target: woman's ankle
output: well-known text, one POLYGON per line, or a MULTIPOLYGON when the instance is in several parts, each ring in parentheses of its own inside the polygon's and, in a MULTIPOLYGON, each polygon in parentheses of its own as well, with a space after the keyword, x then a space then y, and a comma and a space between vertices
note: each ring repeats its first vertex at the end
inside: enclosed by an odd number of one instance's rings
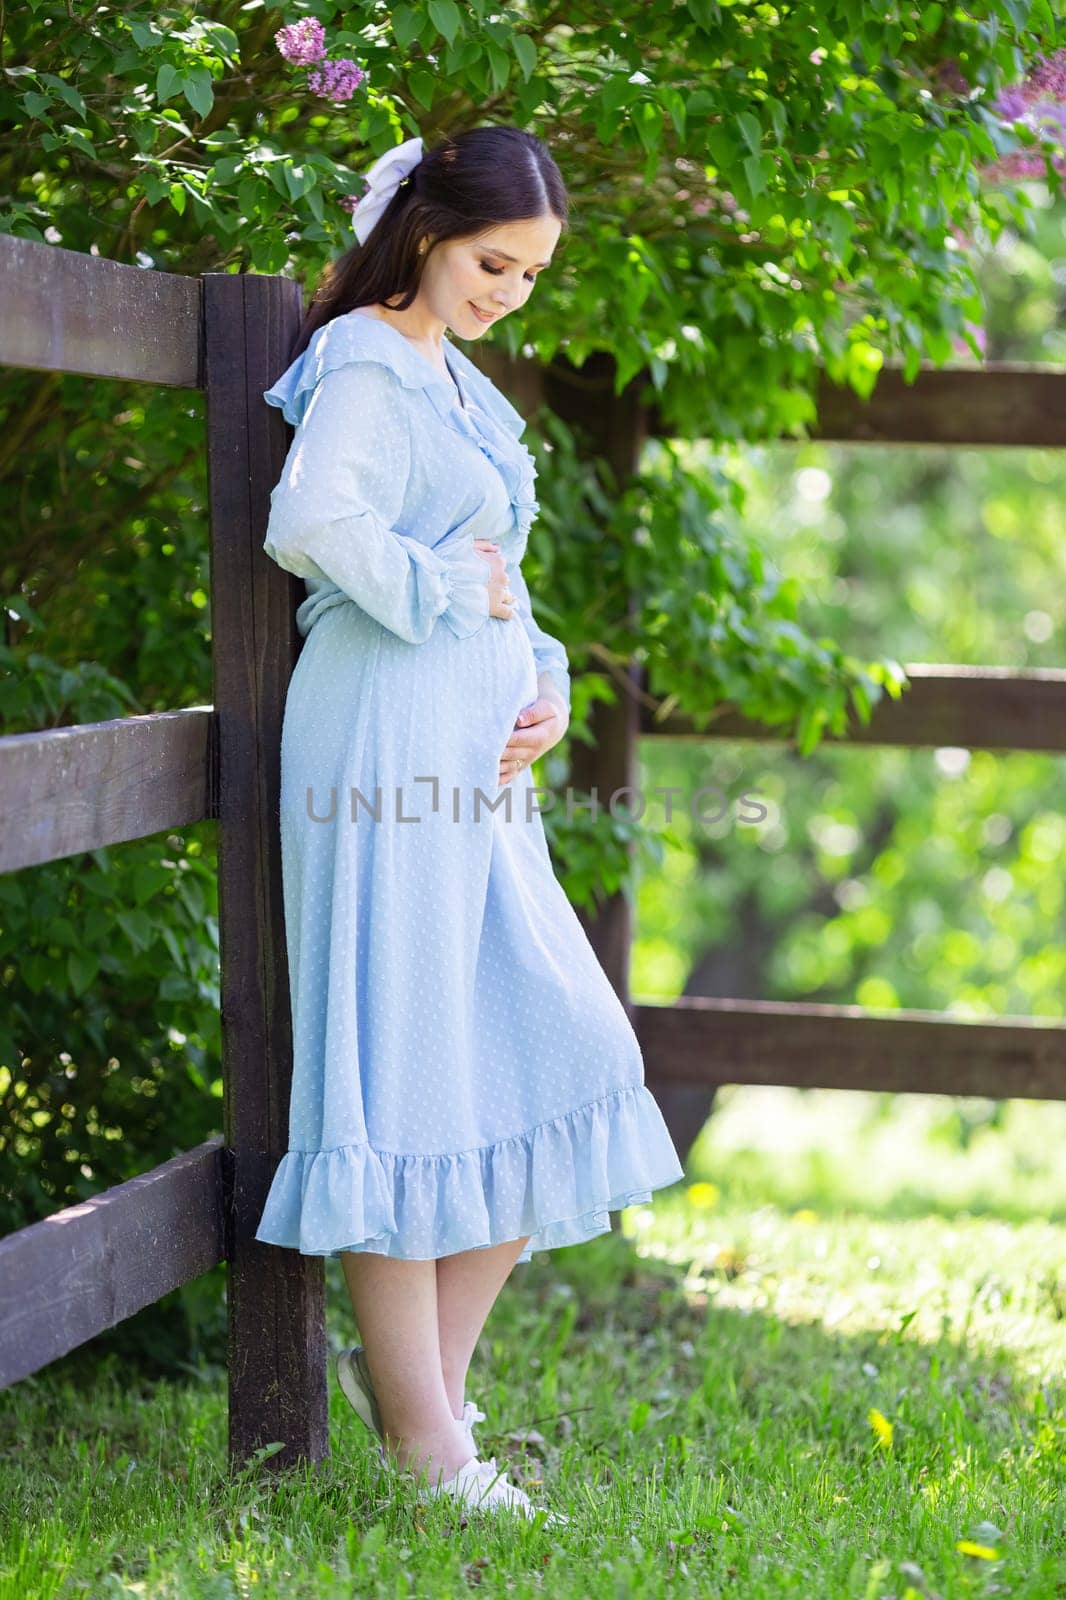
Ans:
POLYGON ((445 1387, 452 1413, 457 1421, 461 1421, 464 1409, 465 1399, 465 1389, 467 1373, 465 1368, 462 1373, 452 1373, 446 1370, 443 1374, 445 1387))
POLYGON ((410 1471, 418 1478, 424 1467, 429 1484, 452 1478, 458 1470, 476 1455, 469 1437, 453 1417, 451 1428, 415 1434, 392 1434, 386 1426, 384 1437, 385 1449, 400 1470, 410 1471))

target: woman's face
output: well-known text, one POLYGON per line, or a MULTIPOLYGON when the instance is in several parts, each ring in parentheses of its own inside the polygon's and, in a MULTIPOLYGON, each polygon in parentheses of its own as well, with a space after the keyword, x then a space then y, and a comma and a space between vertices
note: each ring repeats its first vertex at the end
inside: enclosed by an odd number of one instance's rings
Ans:
POLYGON ((429 311, 464 340, 476 338, 499 319, 524 305, 539 274, 549 266, 562 226, 557 217, 549 216, 495 225, 474 238, 447 241, 429 253, 419 292, 429 311))

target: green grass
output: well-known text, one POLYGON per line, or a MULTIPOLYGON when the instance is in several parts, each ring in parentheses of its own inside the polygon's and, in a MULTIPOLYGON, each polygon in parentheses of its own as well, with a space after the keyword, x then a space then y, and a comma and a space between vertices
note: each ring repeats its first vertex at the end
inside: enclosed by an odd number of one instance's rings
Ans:
MULTIPOLYGON (((690 1181, 623 1215, 624 1231, 516 1269, 487 1325, 468 1390, 489 1415, 478 1431, 483 1453, 513 1460, 515 1478, 574 1519, 552 1531, 503 1517, 459 1520, 447 1506, 397 1503, 376 1478, 373 1445, 331 1380, 332 1457, 276 1478, 264 1466, 226 1477, 225 1379, 212 1370, 179 1382, 136 1383, 106 1367, 86 1384, 76 1352, 0 1397, 0 1600, 76 1595, 180 1600, 465 1594, 469 1589, 572 1600, 667 1595, 917 1600, 963 1596, 1050 1600, 1066 1595, 1064 1356, 1066 1352, 1066 1223, 1058 1212, 1061 1107, 1035 1108, 1047 1142, 1033 1155, 1028 1107, 995 1136, 995 1149, 951 1156, 930 1101, 922 1134, 912 1100, 732 1090, 695 1150, 690 1181), (894 1119, 904 1204, 893 1214, 890 1175, 872 1161, 894 1119), (1008 1219, 975 1202, 1010 1188, 1021 1160, 1029 1215, 1014 1194, 1008 1219), (981 1174, 980 1192, 960 1211, 967 1161, 981 1174), (510 1434, 535 1427, 544 1442, 524 1451, 510 1434)), ((334 1349, 354 1336, 339 1267, 330 1262, 330 1339, 334 1349)))

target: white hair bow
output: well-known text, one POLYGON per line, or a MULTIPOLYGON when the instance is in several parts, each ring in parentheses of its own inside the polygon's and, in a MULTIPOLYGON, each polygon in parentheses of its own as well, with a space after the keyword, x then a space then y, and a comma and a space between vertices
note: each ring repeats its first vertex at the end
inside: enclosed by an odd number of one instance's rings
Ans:
POLYGON ((416 136, 387 151, 374 162, 365 175, 369 187, 352 210, 353 227, 360 244, 365 241, 396 192, 401 182, 422 160, 423 142, 420 136, 416 136))

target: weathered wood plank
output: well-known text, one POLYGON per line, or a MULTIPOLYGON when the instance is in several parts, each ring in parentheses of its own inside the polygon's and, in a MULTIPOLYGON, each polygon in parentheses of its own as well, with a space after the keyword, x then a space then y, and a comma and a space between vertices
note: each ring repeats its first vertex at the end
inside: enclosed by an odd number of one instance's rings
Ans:
POLYGON ((0 1388, 11 1385, 214 1267, 224 1256, 223 1196, 220 1167, 221 1139, 215 1137, 139 1176, 0 1238, 0 1388))
MULTIPOLYGON (((1066 671, 1058 669, 1019 670, 982 666, 905 664, 911 682, 897 701, 885 695, 873 710, 869 725, 863 725, 851 709, 845 735, 824 734, 824 743, 913 747, 958 747, 968 749, 1066 751, 1066 671)), ((673 738, 772 741, 792 738, 782 730, 752 721, 723 706, 701 732, 691 717, 674 712, 658 720, 652 707, 642 707, 641 735, 673 738)))
POLYGON ((935 1013, 902 1010, 890 1016, 870 1016, 857 1007, 686 996, 668 1005, 640 1004, 634 1024, 645 1058, 648 1084, 656 1092, 675 1083, 742 1084, 875 1090, 894 1093, 932 1093, 1003 1098, 1066 1099, 1066 1025, 1019 1017, 969 1022, 935 1013))
POLYGON ((195 823, 214 814, 214 718, 212 708, 205 706, 1 737, 0 742, 0 871, 6 872, 195 823))
MULTIPOLYGON (((983 368, 922 366, 911 385, 904 383, 901 365, 883 367, 869 400, 862 400, 852 389, 835 384, 821 371, 814 387, 818 421, 809 428, 809 437, 827 442, 893 443, 917 445, 1066 447, 1066 368, 1049 364, 989 363, 983 368)), ((509 356, 488 347, 476 357, 485 372, 530 411, 548 388, 552 391, 552 407, 596 434, 603 411, 613 405, 614 360, 607 352, 593 352, 578 369, 560 351, 547 369, 533 358, 509 356)), ((628 382, 623 395, 637 394, 646 406, 646 432, 649 437, 686 437, 663 418, 650 377, 643 370, 628 382)), ((698 427, 689 436, 700 437, 698 427)))
POLYGON ((4 285, 0 310, 0 365, 101 377, 119 378, 185 388, 202 387, 200 278, 136 267, 4 234, 0 238, 0 280, 4 285))
POLYGON ((912 385, 905 383, 899 366, 884 367, 868 400, 862 401, 853 390, 834 385, 822 374, 816 397, 818 421, 810 437, 835 442, 937 445, 1066 447, 1066 370, 1060 367, 990 362, 984 369, 921 367, 912 385))

